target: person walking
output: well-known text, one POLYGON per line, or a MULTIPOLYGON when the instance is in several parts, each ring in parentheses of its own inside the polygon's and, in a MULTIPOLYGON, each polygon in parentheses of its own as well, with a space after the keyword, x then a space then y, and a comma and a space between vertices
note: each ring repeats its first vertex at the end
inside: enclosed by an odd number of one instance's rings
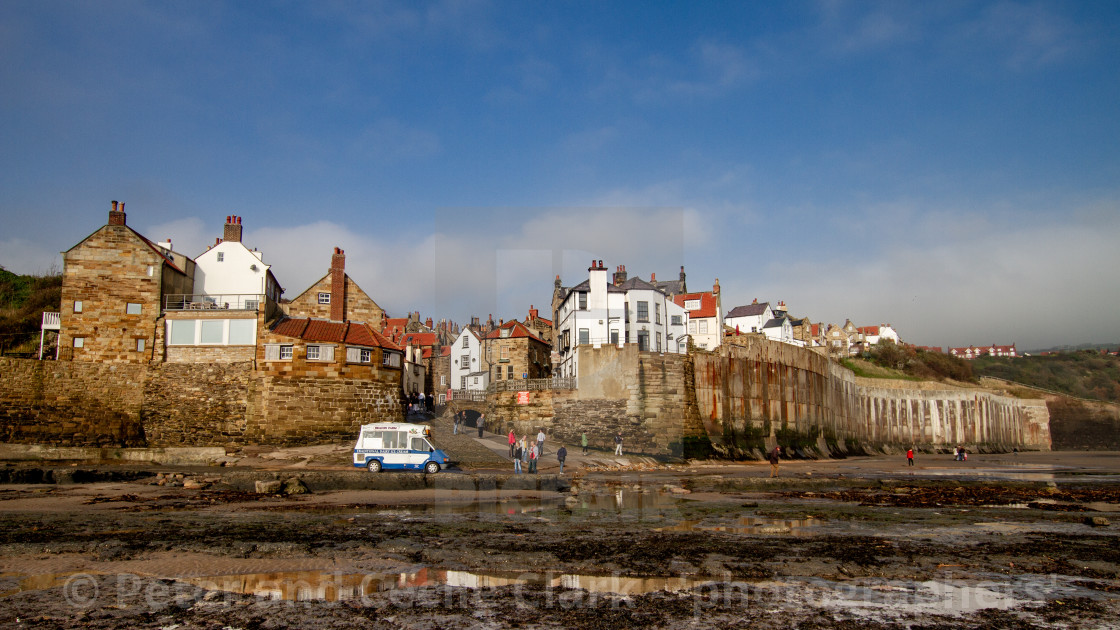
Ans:
POLYGON ((567 452, 566 447, 562 445, 557 451, 557 455, 560 467, 559 474, 563 475, 565 460, 566 460, 567 452))
POLYGON ((477 423, 478 435, 479 439, 483 437, 484 428, 485 424, 485 414, 481 414, 478 419, 477 423))
POLYGON ((453 419, 453 435, 457 434, 460 426, 461 420, 461 412, 455 412, 453 419))
POLYGON ((522 474, 522 450, 520 446, 514 446, 514 455, 513 459, 514 465, 514 470, 515 474, 522 474))
POLYGON ((914 455, 913 448, 909 448, 907 452, 907 460, 910 467, 914 466, 914 455))
POLYGON ((537 436, 538 456, 544 456, 544 445, 546 437, 542 427, 537 436))
POLYGON ((614 438, 615 448, 615 455, 621 456, 623 454, 622 447, 623 439, 620 432, 617 432, 614 438))
POLYGON ((780 462, 781 446, 775 446, 773 450, 770 452, 769 461, 771 468, 770 478, 774 478, 778 477, 780 462))
POLYGON ((535 443, 530 446, 529 451, 529 470, 528 472, 533 474, 537 473, 537 469, 538 455, 536 444, 535 443))
POLYGON ((521 459, 523 463, 528 463, 528 447, 527 436, 522 436, 519 444, 521 453, 521 459))
POLYGON ((515 434, 512 428, 511 428, 508 435, 508 440, 510 455, 510 457, 514 457, 516 438, 515 434))
POLYGON ((581 435, 581 440, 582 452, 585 456, 588 452, 588 441, 587 436, 585 431, 581 435))

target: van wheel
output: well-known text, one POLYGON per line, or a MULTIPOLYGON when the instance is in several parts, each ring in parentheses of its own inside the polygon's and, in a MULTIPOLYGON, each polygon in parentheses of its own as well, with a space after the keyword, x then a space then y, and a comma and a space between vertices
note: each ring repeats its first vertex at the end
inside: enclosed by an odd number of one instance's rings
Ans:
POLYGON ((437 474, 440 470, 440 466, 437 462, 431 461, 425 465, 425 472, 428 474, 437 474))
POLYGON ((379 473, 382 469, 382 465, 380 460, 372 459, 368 461, 367 466, 368 470, 372 473, 379 473))

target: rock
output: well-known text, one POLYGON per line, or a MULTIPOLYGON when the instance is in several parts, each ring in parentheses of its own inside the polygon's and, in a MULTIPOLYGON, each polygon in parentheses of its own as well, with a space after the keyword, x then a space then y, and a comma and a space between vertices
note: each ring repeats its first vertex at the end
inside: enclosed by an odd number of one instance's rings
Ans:
POLYGON ((690 490, 678 486, 674 486, 669 489, 672 494, 691 494, 690 490))
POLYGON ((199 489, 203 488, 207 485, 201 481, 192 478, 188 478, 183 481, 183 487, 187 489, 199 489))
POLYGON ((293 477, 285 481, 283 485, 283 493, 287 495, 292 495, 305 494, 309 493, 309 490, 305 484, 298 478, 293 477))
POLYGON ((282 491, 283 483, 279 480, 259 480, 255 482, 255 492, 262 494, 278 494, 282 491))
POLYGON ((1083 519, 1084 524, 1094 527, 1102 527, 1109 526, 1110 522, 1107 518, 1099 516, 1090 516, 1083 519))

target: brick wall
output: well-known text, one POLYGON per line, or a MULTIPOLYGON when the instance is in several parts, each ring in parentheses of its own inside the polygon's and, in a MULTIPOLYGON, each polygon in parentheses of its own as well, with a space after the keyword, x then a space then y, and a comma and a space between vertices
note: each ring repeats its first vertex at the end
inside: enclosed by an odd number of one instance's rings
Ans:
POLYGON ((254 373, 252 387, 255 392, 248 413, 246 439, 252 442, 276 444, 309 444, 321 442, 355 440, 361 424, 401 420, 401 408, 399 404, 399 383, 388 379, 377 381, 361 379, 334 379, 310 377, 283 377, 254 373))
MULTIPOLYGON (((345 301, 344 320, 366 322, 375 330, 380 330, 384 320, 384 311, 347 275, 345 279, 345 301)), ((318 293, 332 293, 332 275, 328 274, 319 281, 294 299, 287 307, 287 312, 290 317, 310 317, 324 319, 332 319, 332 305, 318 303, 318 293)), ((337 298, 332 294, 331 298, 332 302, 337 298)))

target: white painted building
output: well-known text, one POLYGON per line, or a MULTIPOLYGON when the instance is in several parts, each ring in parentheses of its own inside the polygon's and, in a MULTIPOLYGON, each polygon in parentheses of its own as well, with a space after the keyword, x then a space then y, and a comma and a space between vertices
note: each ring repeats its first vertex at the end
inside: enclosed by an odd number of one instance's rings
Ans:
POLYGON ((451 380, 450 389, 457 390, 480 391, 488 387, 490 365, 485 362, 482 340, 476 331, 470 327, 464 327, 459 335, 450 346, 450 368, 451 380))
POLYGON ((768 302, 758 303, 757 300, 749 305, 734 307, 726 316, 724 320, 725 324, 732 329, 736 329, 741 333, 762 333, 764 325, 774 318, 774 313, 768 302))
POLYGON ((890 324, 881 324, 877 326, 872 326, 860 327, 857 329, 862 336, 864 341, 870 345, 879 343, 881 341, 890 341, 896 343, 900 343, 900 337, 890 324))
POLYGON ((667 294, 639 278, 624 280, 618 276, 611 283, 602 261, 594 261, 588 272, 588 280, 565 290, 556 308, 555 333, 559 376, 578 376, 577 354, 575 348, 581 345, 596 347, 611 343, 620 347, 628 343, 637 344, 640 351, 666 352, 684 352, 688 350, 683 340, 687 324, 687 314, 667 294))
POLYGON ((264 264, 262 252, 248 249, 241 240, 242 232, 241 217, 229 216, 224 227, 224 237, 195 259, 194 292, 198 295, 212 297, 218 308, 230 304, 229 308, 254 310, 252 306, 253 295, 262 296, 255 300, 262 301, 266 297, 278 303, 282 290, 272 273, 270 265, 264 264))
POLYGON ((673 302, 687 312, 687 331, 692 340, 694 347, 707 350, 713 350, 721 345, 723 338, 724 317, 721 308, 719 283, 717 278, 714 284, 712 292, 683 293, 675 296, 673 302))
POLYGON ((789 316, 782 313, 780 316, 773 318, 764 324, 762 330, 767 339, 795 345, 804 345, 799 340, 795 340, 793 334, 793 328, 789 316))

